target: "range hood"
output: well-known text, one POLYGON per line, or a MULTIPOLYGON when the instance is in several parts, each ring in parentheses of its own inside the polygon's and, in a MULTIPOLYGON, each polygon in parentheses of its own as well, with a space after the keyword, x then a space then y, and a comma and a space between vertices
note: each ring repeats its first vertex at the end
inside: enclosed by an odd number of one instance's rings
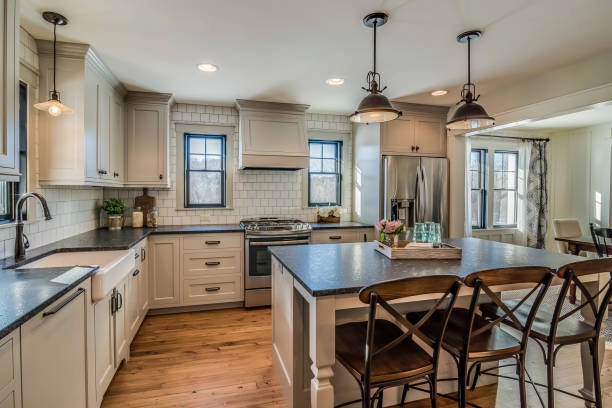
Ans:
POLYGON ((308 139, 306 129, 305 111, 309 108, 309 105, 278 103, 238 99, 235 106, 239 112, 239 169, 257 169, 296 170, 308 167, 308 139))

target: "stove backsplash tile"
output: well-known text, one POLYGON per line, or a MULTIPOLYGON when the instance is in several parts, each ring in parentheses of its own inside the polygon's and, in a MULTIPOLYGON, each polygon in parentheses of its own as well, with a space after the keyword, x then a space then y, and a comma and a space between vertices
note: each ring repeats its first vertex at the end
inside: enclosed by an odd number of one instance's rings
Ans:
MULTIPOLYGON (((305 201, 302 197, 302 189, 303 171, 263 170, 235 170, 233 174, 233 201, 231 209, 177 209, 176 190, 176 159, 184 154, 177 151, 175 124, 215 125, 226 124, 234 124, 233 139, 233 162, 236 169, 238 161, 238 111, 231 107, 175 103, 171 109, 170 162, 170 176, 172 188, 168 190, 149 190, 149 194, 156 197, 159 211, 159 225, 211 224, 237 224, 243 218, 259 216, 273 216, 292 217, 309 222, 316 221, 316 210, 312 208, 305 208, 305 201)), ((306 113, 307 130, 326 131, 336 131, 342 135, 344 168, 342 197, 344 204, 341 208, 342 217, 348 219, 351 213, 352 191, 352 127, 346 115, 306 113)), ((104 188, 104 198, 117 197, 122 198, 128 204, 126 225, 130 225, 134 198, 142 194, 142 189, 122 189, 104 188)))

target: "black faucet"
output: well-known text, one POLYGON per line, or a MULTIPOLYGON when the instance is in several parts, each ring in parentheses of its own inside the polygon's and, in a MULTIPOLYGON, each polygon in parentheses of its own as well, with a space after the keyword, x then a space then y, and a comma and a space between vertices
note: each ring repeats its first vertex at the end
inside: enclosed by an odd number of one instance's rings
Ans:
POLYGON ((14 256, 17 261, 25 259, 25 252, 26 248, 24 242, 24 238, 23 227, 24 229, 22 210, 23 205, 27 198, 34 197, 38 199, 42 206, 46 221, 47 220, 51 220, 52 217, 45 198, 41 194, 28 192, 23 194, 18 200, 16 204, 16 214, 17 218, 16 223, 15 254, 14 256))

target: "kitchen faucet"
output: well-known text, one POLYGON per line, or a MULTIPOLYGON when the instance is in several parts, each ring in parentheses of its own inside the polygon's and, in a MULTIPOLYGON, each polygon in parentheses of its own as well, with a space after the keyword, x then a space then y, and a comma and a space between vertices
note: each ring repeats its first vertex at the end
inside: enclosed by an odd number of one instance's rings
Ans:
POLYGON ((52 217, 45 198, 39 193, 26 192, 18 200, 16 204, 16 227, 15 250, 15 260, 21 260, 25 258, 25 253, 26 247, 24 243, 24 235, 23 230, 24 226, 23 222, 22 207, 27 198, 34 197, 38 199, 42 206, 45 217, 45 220, 51 220, 52 217))

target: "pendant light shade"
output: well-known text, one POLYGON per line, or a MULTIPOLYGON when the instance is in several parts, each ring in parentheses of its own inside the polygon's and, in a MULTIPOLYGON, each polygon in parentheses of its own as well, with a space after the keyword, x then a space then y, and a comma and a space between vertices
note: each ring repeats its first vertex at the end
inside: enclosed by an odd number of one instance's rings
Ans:
POLYGON ((53 90, 49 92, 50 96, 49 101, 34 104, 35 108, 42 111, 46 111, 51 115, 55 117, 73 112, 73 110, 67 106, 61 103, 60 94, 56 89, 56 31, 57 25, 66 25, 68 22, 67 18, 55 12, 47 11, 43 13, 43 18, 54 25, 53 54, 53 90))
POLYGON ((374 57, 373 70, 368 73, 366 79, 368 87, 363 89, 370 93, 361 101, 356 112, 348 118, 352 121, 359 123, 375 123, 386 122, 398 118, 402 113, 393 107, 387 97, 382 94, 386 87, 379 89, 380 79, 380 75, 376 70, 376 28, 386 23, 388 19, 388 14, 381 12, 377 12, 367 15, 363 20, 365 26, 373 28, 374 38, 374 57))
POLYGON ((467 42, 468 46, 468 82, 464 84, 461 93, 461 99, 457 104, 465 103, 456 109, 451 119, 446 126, 448 130, 472 130, 489 127, 493 126, 495 122, 494 118, 488 115, 486 111, 481 105, 476 103, 480 95, 475 96, 476 92, 475 84, 471 82, 470 46, 471 40, 477 39, 482 36, 482 32, 475 30, 465 32, 457 36, 457 41, 463 43, 467 42))

